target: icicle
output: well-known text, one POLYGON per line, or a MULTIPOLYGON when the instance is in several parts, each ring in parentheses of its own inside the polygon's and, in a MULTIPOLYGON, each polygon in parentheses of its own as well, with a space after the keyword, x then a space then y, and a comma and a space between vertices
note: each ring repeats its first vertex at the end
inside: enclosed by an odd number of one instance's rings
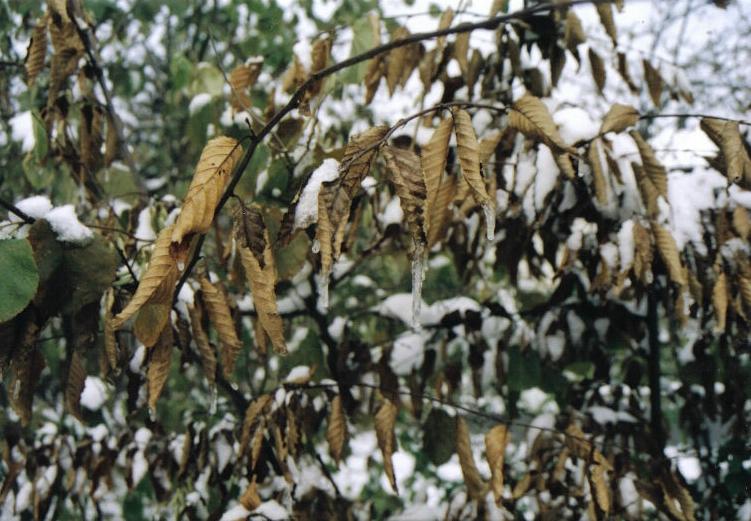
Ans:
POLYGON ((212 415, 216 414, 217 408, 218 394, 217 389, 215 385, 213 385, 210 390, 210 394, 209 413, 212 415))
POLYGON ((415 242, 415 248, 413 254, 411 270, 412 272, 412 326, 416 331, 421 329, 420 317, 422 298, 422 287, 425 276, 424 249, 424 244, 421 242, 415 242))
POLYGON ((318 239, 315 239, 312 244, 311 249, 311 251, 315 254, 316 254, 320 252, 320 243, 318 239))
POLYGON ((149 417, 151 422, 155 422, 157 421, 156 410, 155 408, 149 407, 148 409, 149 417))
POLYGON ((326 273, 322 271, 315 277, 318 294, 318 307, 323 310, 327 310, 329 306, 329 285, 330 273, 326 273))
POLYGON ((495 233, 495 224, 496 218, 494 205, 487 203, 482 203, 482 211, 483 209, 486 225, 486 234, 487 240, 493 240, 495 233))

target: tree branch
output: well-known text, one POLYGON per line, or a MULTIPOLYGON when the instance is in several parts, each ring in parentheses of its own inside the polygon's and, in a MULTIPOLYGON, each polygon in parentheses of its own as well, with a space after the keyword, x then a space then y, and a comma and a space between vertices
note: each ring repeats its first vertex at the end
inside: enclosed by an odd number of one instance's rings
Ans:
POLYGON ((21 219, 27 224, 33 224, 35 221, 35 219, 12 204, 0 199, 0 206, 1 206, 11 213, 14 214, 21 219))

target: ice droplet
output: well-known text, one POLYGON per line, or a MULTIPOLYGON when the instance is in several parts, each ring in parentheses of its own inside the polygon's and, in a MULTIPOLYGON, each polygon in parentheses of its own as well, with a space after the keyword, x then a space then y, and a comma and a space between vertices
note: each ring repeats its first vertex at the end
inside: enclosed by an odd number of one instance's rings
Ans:
POLYGON ((318 239, 315 239, 312 244, 311 249, 311 251, 315 254, 316 254, 320 252, 320 243, 318 239))
POLYGON ((424 245, 422 242, 416 242, 413 254, 411 270, 412 272, 412 326, 416 331, 421 329, 420 317, 422 300, 421 296, 422 292, 422 287, 425 276, 424 245))
POLYGON ((495 233, 495 224, 496 218, 494 205, 487 203, 482 203, 482 211, 483 209, 486 225, 486 234, 487 240, 493 240, 495 233))
POLYGON ((183 272, 185 268, 185 262, 181 260, 178 260, 177 263, 178 270, 181 272, 183 272))
POLYGON ((319 306, 325 310, 327 310, 329 306, 329 282, 330 274, 322 272, 317 278, 317 282, 319 297, 319 306))
POLYGON ((155 408, 149 407, 148 409, 149 417, 151 422, 156 422, 157 420, 156 412, 155 408))
POLYGON ((210 394, 209 413, 212 415, 216 414, 217 408, 218 394, 216 386, 212 386, 210 390, 210 394))

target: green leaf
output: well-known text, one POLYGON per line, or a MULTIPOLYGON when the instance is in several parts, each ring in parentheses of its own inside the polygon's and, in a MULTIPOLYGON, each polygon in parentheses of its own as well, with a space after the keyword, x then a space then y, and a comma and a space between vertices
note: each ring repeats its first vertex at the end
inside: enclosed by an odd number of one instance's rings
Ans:
POLYGON ((434 465, 438 466, 447 462, 451 457, 454 451, 456 434, 456 420, 441 409, 433 408, 429 414, 423 427, 423 452, 434 465))
POLYGON ((89 303, 99 300, 104 291, 110 286, 114 279, 118 259, 102 237, 95 235, 94 240, 86 246, 69 248, 64 251, 64 265, 67 284, 71 291, 70 296, 63 308, 63 312, 74 312, 89 303))
POLYGON ((510 346, 509 351, 508 386, 510 391, 522 391, 534 387, 539 387, 541 378, 541 371, 539 355, 531 349, 527 349, 522 353, 518 346, 510 346))
MULTIPOLYGON (((370 21, 368 16, 363 16, 353 23, 352 27, 353 31, 353 37, 350 56, 356 56, 361 54, 372 48, 375 44, 371 27, 370 21)), ((343 71, 341 77, 341 82, 352 84, 361 82, 365 76, 368 66, 369 61, 364 61, 343 71)))
POLYGON ((191 76, 193 67, 191 62, 182 54, 176 54, 172 59, 170 66, 170 77, 172 85, 172 90, 176 92, 181 90, 187 86, 191 76))
POLYGON ((36 292, 39 282, 39 276, 31 245, 27 239, 10 239, 0 241, 0 285, 0 323, 8 321, 22 311, 31 300, 36 292))
POLYGON ((224 78, 221 71, 215 66, 209 63, 201 62, 197 66, 193 71, 192 77, 189 88, 189 94, 192 96, 202 93, 207 93, 214 97, 220 97, 223 93, 224 78))

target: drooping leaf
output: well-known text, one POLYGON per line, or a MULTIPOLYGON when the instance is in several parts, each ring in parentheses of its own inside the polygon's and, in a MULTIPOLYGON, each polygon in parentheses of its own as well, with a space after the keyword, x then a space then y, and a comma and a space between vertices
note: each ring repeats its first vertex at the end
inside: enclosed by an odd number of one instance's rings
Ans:
POLYGON ((590 47, 588 54, 592 76, 599 91, 602 95, 606 80, 606 71, 604 62, 601 56, 590 47))
POLYGON ((604 118, 600 130, 599 134, 605 134, 609 132, 613 132, 618 133, 636 124, 639 119, 640 115, 636 109, 629 105, 625 105, 616 103, 612 105, 610 109, 604 118))
POLYGON ((608 185, 605 171, 603 168, 599 148, 599 139, 595 139, 590 144, 587 150, 587 160, 592 171, 593 179, 593 187, 597 201, 600 205, 604 205, 608 203, 608 185))
POLYGON ((122 311, 113 318, 113 329, 119 329, 131 317, 150 301, 165 302, 171 306, 171 300, 178 274, 176 262, 170 253, 170 247, 173 227, 169 226, 162 230, 156 240, 147 269, 141 279, 133 297, 122 311))
POLYGON ((652 228, 655 238, 657 249, 667 269, 670 280, 682 287, 687 284, 686 275, 680 259, 680 255, 675 240, 669 230, 668 230, 656 222, 652 222, 652 228))
POLYGON ((425 221, 426 199, 427 195, 424 174, 419 156, 409 150, 387 146, 384 149, 384 154, 396 192, 411 234, 415 243, 426 244, 425 221))
POLYGON ((660 196, 659 192, 650 178, 646 174, 641 166, 635 163, 632 163, 632 169, 645 207, 649 216, 655 219, 659 214, 659 206, 657 201, 660 196))
POLYGON ((8 239, 0 241, 0 288, 0 323, 8 321, 22 311, 33 298, 39 284, 39 274, 30 242, 25 239, 8 239))
POLYGON ((729 298, 727 277, 720 267, 712 291, 712 305, 714 309, 715 319, 715 323, 714 330, 717 332, 724 332, 726 328, 728 302, 729 298))
POLYGON ((530 94, 526 94, 513 104, 508 117, 509 126, 518 130, 528 137, 541 141, 557 152, 565 151, 573 154, 577 152, 564 142, 547 108, 540 99, 530 94))
POLYGON ((457 416, 456 423, 456 448, 465 484, 467 488, 469 496, 475 499, 481 499, 487 491, 487 485, 482 478, 474 460, 468 426, 465 421, 461 416, 457 416))
POLYGON ((617 55, 618 63, 617 68, 620 75, 628 87, 631 92, 635 94, 639 92, 639 88, 634 82, 629 71, 628 61, 626 54, 622 52, 618 52, 617 55))
POLYGON ((189 245, 188 240, 192 235, 205 233, 210 229, 216 207, 233 170, 243 153, 242 148, 234 138, 220 136, 210 140, 203 149, 180 213, 172 229, 171 238, 171 249, 178 262, 184 262, 189 245))
POLYGON ((238 65, 230 71, 229 80, 232 93, 231 96, 231 104, 235 110, 248 110, 251 106, 251 100, 248 91, 255 83, 261 71, 262 65, 262 59, 251 59, 245 63, 238 65))
POLYGON ((72 349, 67 366, 64 395, 66 409, 77 418, 81 421, 82 417, 80 406, 80 398, 85 386, 86 372, 83 355, 79 349, 72 349))
MULTIPOLYGON (((408 52, 407 46, 402 46, 394 49, 389 52, 386 57, 386 83, 391 97, 400 81, 403 70, 407 66, 408 52)), ((399 27, 392 33, 392 41, 398 40, 408 37, 411 33, 404 27, 399 27)))
POLYGON ((111 288, 106 291, 105 298, 104 333, 103 337, 105 351, 105 355, 109 370, 113 371, 115 374, 119 373, 118 352, 118 347, 115 330, 113 323, 112 307, 114 302, 114 290, 111 288))
POLYGON ((271 402, 273 398, 270 394, 263 394, 249 403, 246 409, 243 421, 240 440, 240 447, 238 453, 239 457, 243 457, 251 445, 253 433, 257 430, 259 420, 267 407, 271 402))
POLYGON ((618 46, 617 39, 617 29, 615 23, 611 4, 607 2, 597 2, 595 5, 602 24, 612 41, 614 46, 618 46))
POLYGON ((375 427, 376 435, 379 447, 382 453, 384 464, 384 470, 388 478, 394 492, 398 494, 398 490, 394 470, 392 456, 396 449, 396 440, 394 432, 394 428, 398 411, 397 405, 386 398, 381 405, 375 416, 375 427))
POLYGON ((634 140, 638 148, 641 157, 644 170, 647 176, 650 180, 661 196, 668 200, 668 185, 667 172, 664 166, 658 160, 652 148, 646 140, 642 137, 640 133, 634 130, 629 133, 634 140))
POLYGON ((664 80, 657 69, 647 60, 643 58, 642 63, 644 71, 644 76, 647 83, 648 90, 652 101, 655 106, 659 108, 661 105, 660 103, 664 80))
POLYGON ((726 170, 726 175, 731 182, 737 183, 744 179, 744 171, 751 172, 751 162, 744 146, 737 122, 727 121, 714 118, 702 118, 700 125, 702 129, 719 148, 722 153, 726 170))
POLYGON ((199 278, 204 303, 209 315, 210 320, 219 337, 220 343, 219 351, 222 363, 222 368, 225 378, 231 378, 237 357, 242 347, 242 343, 238 337, 225 294, 210 282, 206 275, 199 278))
POLYGON ((479 145, 472 125, 471 118, 467 112, 463 110, 457 110, 454 114, 454 128, 457 141, 457 152, 461 168, 462 175, 467 182, 474 198, 477 203, 483 205, 494 205, 494 200, 487 192, 481 170, 479 151, 479 145))
POLYGON ((43 68, 47 49, 47 17, 45 14, 37 23, 33 30, 31 38, 28 47, 25 61, 26 79, 28 86, 34 86, 36 78, 43 68))
POLYGON ((508 430, 505 424, 500 424, 493 427, 485 436, 486 455, 491 471, 491 480, 490 484, 497 504, 500 504, 503 496, 504 470, 505 450, 508 443, 508 430))
POLYGON ((605 478, 607 469, 604 465, 598 464, 590 465, 588 477, 592 493, 600 510, 606 513, 610 511, 610 501, 609 490, 605 478))
POLYGON ((348 436, 347 429, 346 415, 345 415, 342 403, 341 397, 338 393, 331 402, 326 435, 331 455, 336 465, 338 466, 343 454, 345 444, 348 436))
POLYGON ((429 212, 435 205, 439 190, 444 180, 444 176, 450 140, 453 129, 453 118, 447 118, 442 120, 439 125, 433 133, 429 142, 422 148, 422 163, 424 174, 427 195, 426 204, 429 212))
POLYGON ((586 38, 580 18, 576 14, 574 10, 569 9, 566 14, 566 18, 564 26, 564 40, 568 49, 577 57, 578 53, 577 49, 578 45, 585 42, 586 38))
POLYGON ((147 381, 148 406, 153 415, 156 410, 156 405, 159 397, 163 390, 169 375, 174 341, 172 327, 168 324, 162 331, 157 342, 150 351, 147 373, 146 377, 147 381))
POLYGON ((197 299, 193 306, 188 306, 192 335, 198 350, 205 376, 211 388, 215 387, 216 375, 216 355, 203 326, 203 311, 197 299))
POLYGON ((463 76, 466 78, 468 74, 469 68, 468 56, 469 50, 469 42, 470 32, 463 32, 458 34, 457 33, 454 43, 454 56, 458 63, 463 76))
POLYGON ((235 212, 235 236, 238 242, 238 250, 243 267, 250 286, 254 304, 261 325, 268 336, 276 352, 280 354, 286 354, 287 350, 284 338, 283 323, 278 312, 275 293, 276 275, 276 270, 268 232, 265 226, 259 206, 254 205, 235 212))

